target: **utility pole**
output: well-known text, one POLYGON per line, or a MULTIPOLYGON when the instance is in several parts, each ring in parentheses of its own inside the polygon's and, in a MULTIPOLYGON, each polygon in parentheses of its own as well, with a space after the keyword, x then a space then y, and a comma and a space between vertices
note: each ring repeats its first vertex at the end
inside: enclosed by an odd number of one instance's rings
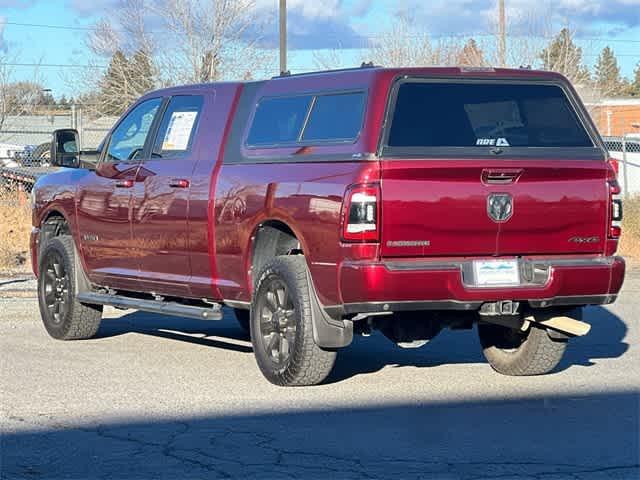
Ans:
POLYGON ((280 66, 280 74, 283 75, 287 70, 287 34, 286 27, 287 29, 286 21, 287 23, 286 6, 286 0, 279 0, 279 44, 280 66))
POLYGON ((498 0, 499 20, 499 33, 498 54, 498 58, 500 66, 502 67, 506 66, 506 28, 505 11, 505 7, 504 0, 498 0))

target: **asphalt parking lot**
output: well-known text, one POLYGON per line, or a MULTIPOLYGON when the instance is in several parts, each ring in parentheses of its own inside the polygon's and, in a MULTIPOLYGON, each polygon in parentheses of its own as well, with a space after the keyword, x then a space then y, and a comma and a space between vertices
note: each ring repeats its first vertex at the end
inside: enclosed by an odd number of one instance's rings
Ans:
POLYGON ((548 376, 523 378, 505 377, 493 372, 483 359, 475 331, 445 332, 420 350, 401 350, 379 335, 358 339, 339 355, 337 366, 328 384, 306 388, 278 388, 267 383, 258 371, 249 344, 229 313, 222 322, 206 322, 108 309, 97 339, 64 343, 50 339, 42 328, 31 282, 0 281, 0 371, 2 435, 0 447, 0 479, 92 478, 127 479, 146 478, 311 478, 546 479, 639 479, 640 383, 640 270, 630 271, 621 297, 614 306, 588 308, 586 319, 594 326, 588 337, 573 340, 558 371, 548 376))

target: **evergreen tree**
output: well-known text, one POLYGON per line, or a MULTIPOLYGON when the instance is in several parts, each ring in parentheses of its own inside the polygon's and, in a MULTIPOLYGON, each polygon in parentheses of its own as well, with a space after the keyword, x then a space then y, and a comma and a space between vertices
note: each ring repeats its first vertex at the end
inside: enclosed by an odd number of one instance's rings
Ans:
POLYGON ((635 97, 640 97, 640 61, 636 66, 634 73, 634 77, 627 90, 628 94, 635 97))
POLYGON ((108 68, 101 81, 99 99, 99 110, 101 114, 108 115, 120 115, 125 109, 128 104, 127 98, 131 89, 128 75, 129 67, 129 63, 126 57, 122 51, 118 50, 114 54, 111 59, 108 68))
POLYGON ((539 57, 542 61, 543 69, 560 73, 567 77, 570 81, 577 84, 589 81, 590 77, 588 68, 583 65, 582 58, 582 49, 575 44, 573 40, 573 33, 567 28, 563 28, 559 33, 540 54, 539 57))
POLYGON ((130 65, 132 80, 131 82, 134 89, 141 95, 154 88, 155 82, 154 68, 151 59, 151 55, 142 48, 134 53, 130 61, 130 65))
POLYGON ((602 95, 608 96, 621 94, 624 90, 624 83, 621 78, 620 71, 617 60, 613 51, 608 45, 602 51, 598 58, 595 68, 595 84, 602 95))
POLYGON ((471 38, 466 43, 460 52, 458 59, 458 64, 462 66, 482 66, 486 64, 484 58, 483 51, 479 48, 475 39, 471 38))
POLYGON ((104 115, 119 115, 132 103, 145 93, 155 87, 155 70, 149 54, 143 49, 139 49, 129 58, 120 50, 115 52, 102 79, 99 95, 99 112, 104 115))

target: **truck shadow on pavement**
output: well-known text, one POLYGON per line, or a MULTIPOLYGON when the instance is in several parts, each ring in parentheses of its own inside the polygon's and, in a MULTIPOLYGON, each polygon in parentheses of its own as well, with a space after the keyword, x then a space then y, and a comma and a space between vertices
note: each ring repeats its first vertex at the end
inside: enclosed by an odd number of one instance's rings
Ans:
MULTIPOLYGON (((486 363, 481 348, 475 327, 470 331, 444 331, 425 346, 418 349, 403 349, 394 345, 381 335, 375 335, 369 338, 355 338, 352 346, 341 353, 329 381, 340 381, 356 375, 376 372, 387 366, 402 367, 408 366, 426 367, 460 363, 486 363)), ((592 366, 599 359, 621 357, 630 347, 624 340, 628 329, 624 322, 616 315, 605 308, 597 306, 585 308, 584 319, 593 326, 590 333, 584 337, 571 339, 564 357, 555 372, 563 371, 575 365, 592 366)))
MULTIPOLYGON (((375 373, 388 366, 425 368, 448 364, 471 363, 485 363, 475 328, 470 331, 444 331, 425 346, 417 349, 401 349, 377 332, 366 338, 356 336, 352 345, 340 351, 336 365, 327 382, 334 383, 359 375, 375 373)), ((240 328, 230 310, 226 310, 223 321, 204 321, 164 316, 142 312, 135 312, 116 319, 109 319, 103 322, 97 337, 104 338, 130 333, 134 333, 246 353, 252 353, 252 348, 247 335, 240 328)), ((556 372, 565 370, 575 365, 592 366, 598 359, 615 358, 622 356, 630 346, 624 341, 627 333, 627 326, 618 316, 604 307, 586 307, 584 319, 593 326, 590 332, 586 337, 571 339, 565 355, 556 372)))
POLYGON ((638 392, 613 391, 588 395, 563 395, 447 402, 425 402, 318 409, 301 408, 252 413, 234 412, 194 417, 181 415, 179 407, 170 418, 150 415, 140 418, 66 424, 53 418, 41 425, 42 420, 9 417, 0 452, 0 478, 10 480, 30 478, 113 479, 249 478, 272 479, 286 478, 323 479, 421 478, 438 480, 525 479, 617 480, 639 478, 638 392))

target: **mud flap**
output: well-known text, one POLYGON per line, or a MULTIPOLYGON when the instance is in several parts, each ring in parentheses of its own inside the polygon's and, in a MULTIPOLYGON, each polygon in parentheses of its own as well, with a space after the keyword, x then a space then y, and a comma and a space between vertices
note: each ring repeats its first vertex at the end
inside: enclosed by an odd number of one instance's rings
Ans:
POLYGON ((307 272, 307 280, 309 287, 312 312, 313 332, 314 343, 322 348, 340 348, 348 346, 353 341, 353 322, 348 320, 338 320, 333 318, 327 314, 320 304, 313 284, 307 272))

